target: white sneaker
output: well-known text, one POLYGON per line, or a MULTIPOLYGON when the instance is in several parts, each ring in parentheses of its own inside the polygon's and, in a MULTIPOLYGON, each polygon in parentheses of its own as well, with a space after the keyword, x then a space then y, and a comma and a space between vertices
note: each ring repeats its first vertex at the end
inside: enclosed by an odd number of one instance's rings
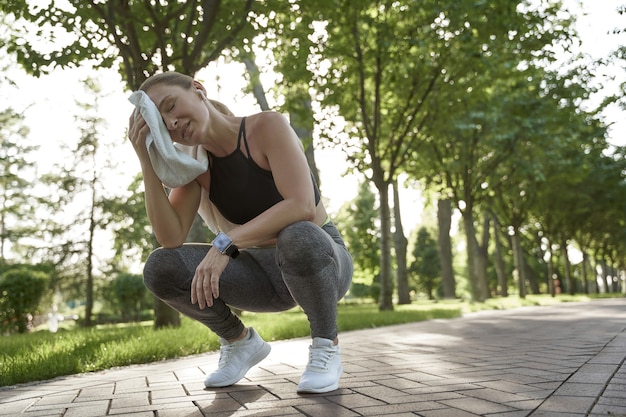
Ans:
POLYGON ((342 372, 342 368, 339 345, 334 345, 333 340, 315 337, 309 349, 309 360, 306 369, 301 378, 297 390, 298 393, 323 393, 332 391, 338 389, 339 381, 342 372))
POLYGON ((232 385, 236 383, 243 378, 248 371, 266 357, 270 352, 271 346, 262 339, 254 329, 250 327, 247 335, 244 339, 229 343, 226 339, 220 338, 221 349, 218 369, 212 373, 205 379, 204 383, 206 388, 224 387, 232 385))

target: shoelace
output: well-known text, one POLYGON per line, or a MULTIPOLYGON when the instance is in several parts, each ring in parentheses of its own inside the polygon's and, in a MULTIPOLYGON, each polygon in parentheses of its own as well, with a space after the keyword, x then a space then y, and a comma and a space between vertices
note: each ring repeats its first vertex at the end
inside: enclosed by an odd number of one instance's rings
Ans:
POLYGON ((218 369, 220 369, 228 365, 230 358, 235 350, 236 349, 234 345, 232 344, 226 344, 221 346, 220 352, 220 356, 218 364, 218 369))
POLYGON ((329 364, 331 360, 335 353, 335 349, 328 347, 323 346, 321 347, 310 347, 309 358, 309 366, 318 368, 326 370, 329 368, 329 364))

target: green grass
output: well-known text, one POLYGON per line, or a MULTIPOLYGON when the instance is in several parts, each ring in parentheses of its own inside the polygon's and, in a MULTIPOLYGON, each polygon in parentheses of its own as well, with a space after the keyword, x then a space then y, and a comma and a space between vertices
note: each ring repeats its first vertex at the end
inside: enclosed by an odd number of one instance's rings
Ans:
MULTIPOLYGON (((26 334, 0 337, 0 386, 48 379, 59 376, 102 370, 118 366, 151 362, 206 352, 220 348, 218 338, 199 323, 183 318, 181 327, 154 330, 151 322, 131 324, 102 326, 88 329, 83 328, 63 329, 54 334, 44 330, 26 334)), ((547 296, 529 296, 524 300, 514 297, 489 299, 484 303, 470 303, 456 300, 416 302, 410 305, 396 306, 393 311, 379 311, 377 305, 369 303, 357 304, 343 304, 339 306, 338 324, 340 331, 362 329, 435 319, 445 319, 457 317, 467 312, 489 309, 506 309, 529 305, 547 305, 565 301, 588 301, 589 297, 560 296, 555 298, 547 296)), ((246 325, 254 327, 268 341, 282 340, 310 335, 309 325, 305 315, 298 308, 283 313, 265 314, 243 313, 243 319, 246 325)))

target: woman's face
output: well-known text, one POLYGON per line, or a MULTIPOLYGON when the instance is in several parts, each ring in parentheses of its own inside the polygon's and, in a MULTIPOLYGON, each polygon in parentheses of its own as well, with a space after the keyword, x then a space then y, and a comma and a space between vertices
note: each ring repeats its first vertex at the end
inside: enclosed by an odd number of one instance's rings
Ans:
POLYGON ((186 89, 177 85, 169 85, 163 83, 152 86, 146 93, 157 106, 164 122, 171 135, 173 141, 186 145, 197 145, 201 143, 205 126, 208 121, 208 110, 203 102, 203 98, 196 89, 196 86, 186 89))

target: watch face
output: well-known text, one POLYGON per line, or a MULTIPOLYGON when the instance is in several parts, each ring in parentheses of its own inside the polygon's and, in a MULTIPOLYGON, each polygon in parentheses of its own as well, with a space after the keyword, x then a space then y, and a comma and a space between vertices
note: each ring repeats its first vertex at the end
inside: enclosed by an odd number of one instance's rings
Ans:
POLYGON ((232 241, 227 235, 223 233, 219 233, 213 241, 213 244, 219 251, 223 253, 232 243, 232 241))

